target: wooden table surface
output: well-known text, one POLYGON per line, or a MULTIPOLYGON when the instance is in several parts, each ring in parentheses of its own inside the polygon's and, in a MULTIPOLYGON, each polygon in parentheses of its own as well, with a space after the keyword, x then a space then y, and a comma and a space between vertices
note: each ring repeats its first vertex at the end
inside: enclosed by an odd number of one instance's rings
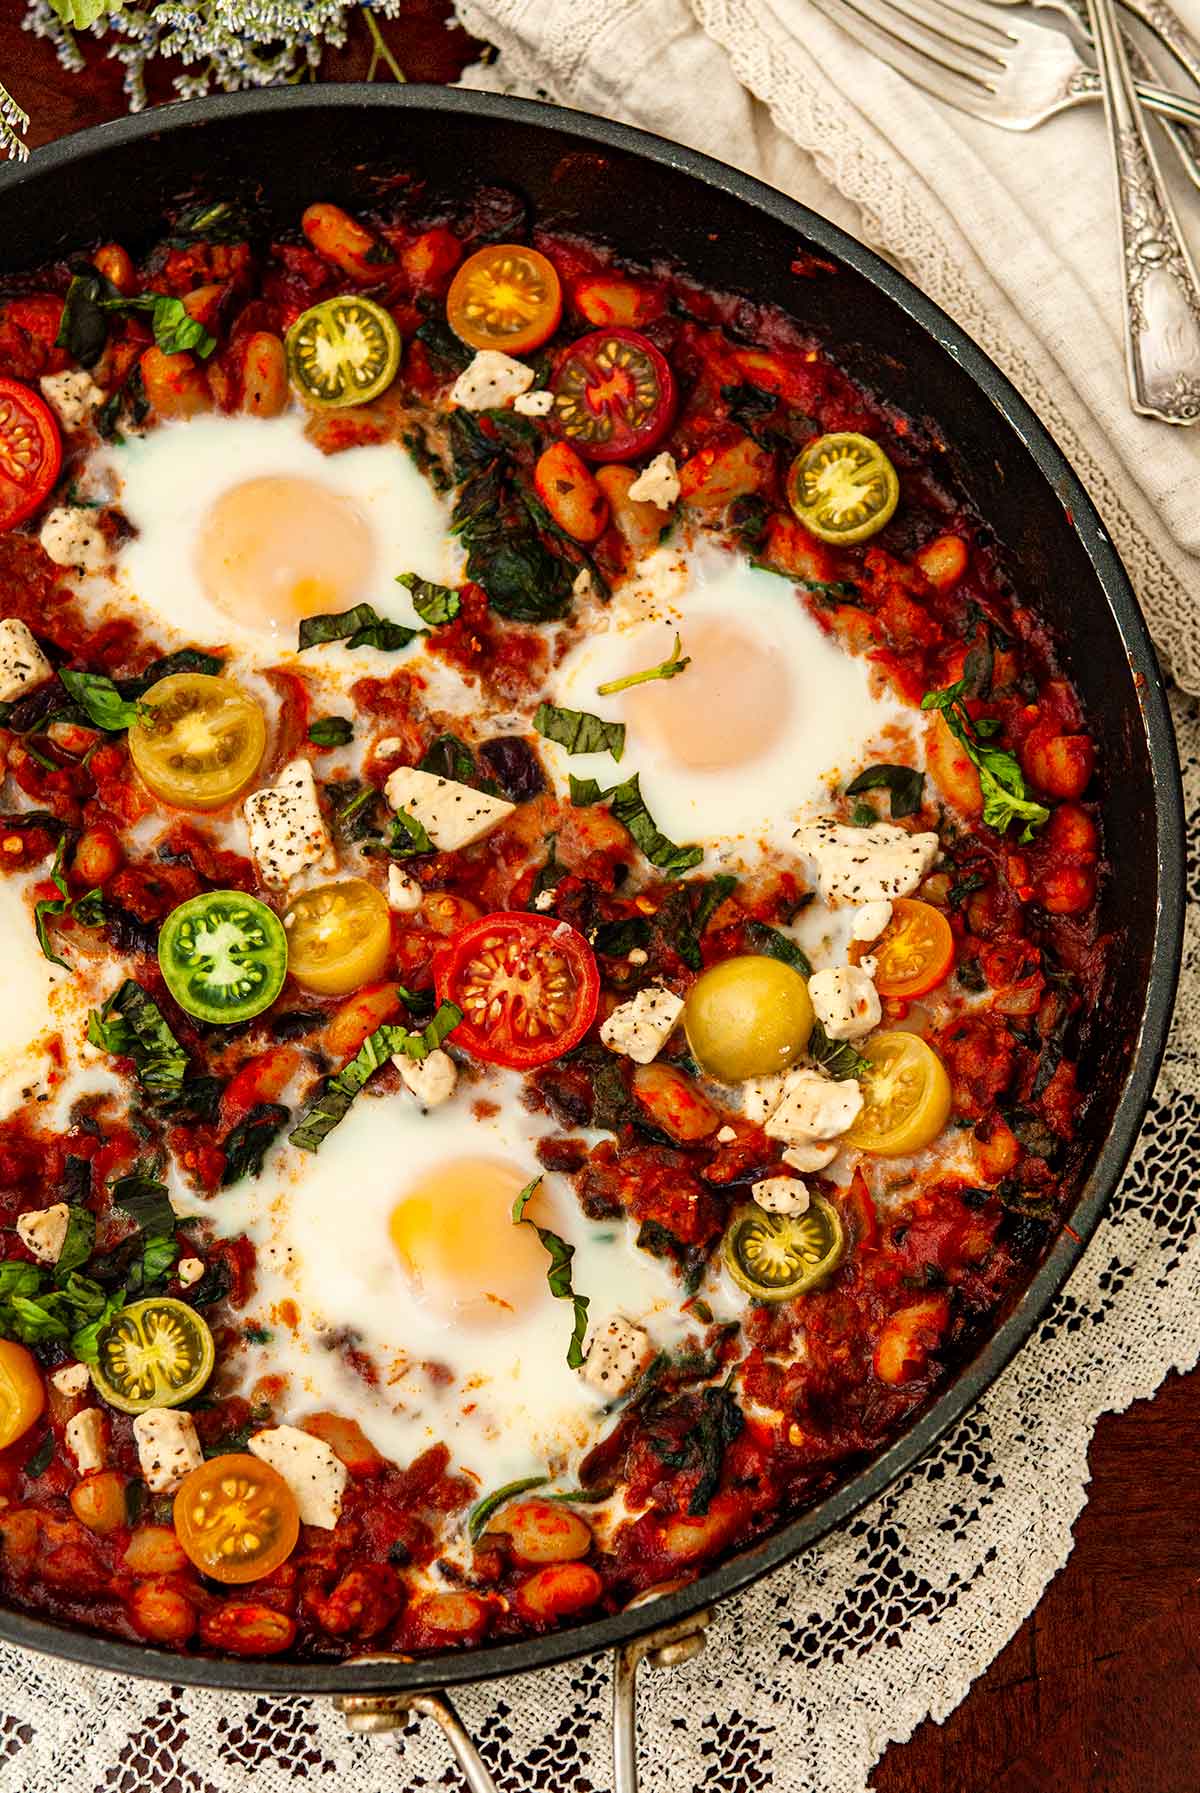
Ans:
MULTIPOLYGON (((1200 1418, 1200 1372, 1170 1378, 1154 1398, 1100 1422, 1090 1454, 1090 1500, 1076 1527, 1074 1554, 1035 1612, 943 1726, 925 1723, 908 1743, 890 1748, 873 1777, 877 1793, 1197 1793, 1200 1788, 1200 1418)), ((87 73, 70 76, 60 68, 49 45, 20 31, 23 0, 0 0, 0 80, 33 118, 30 147, 124 113, 119 70, 89 39, 87 73)), ((412 80, 451 81, 477 50, 461 30, 445 26, 445 0, 407 0, 401 19, 382 25, 398 61, 412 80)), ((357 22, 345 49, 325 57, 321 79, 362 79, 371 49, 364 27, 357 22)), ((152 86, 153 99, 170 98, 169 81, 160 77, 152 86)))

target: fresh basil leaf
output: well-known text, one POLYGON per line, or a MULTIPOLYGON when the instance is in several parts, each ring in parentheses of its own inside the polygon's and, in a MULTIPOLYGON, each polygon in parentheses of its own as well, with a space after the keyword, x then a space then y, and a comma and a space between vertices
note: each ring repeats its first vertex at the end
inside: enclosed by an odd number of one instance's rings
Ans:
POLYGON ((71 1337, 71 1349, 78 1361, 91 1365, 97 1362, 99 1339, 116 1315, 125 1305, 125 1295, 122 1291, 109 1297, 101 1313, 94 1319, 74 1332, 71 1337))
POLYGON ((417 1033, 401 1029, 403 1037, 394 1049, 418 1062, 425 1058, 440 1046, 462 1019, 462 1011, 451 1001, 442 1001, 428 1024, 417 1033))
MULTIPOLYGON (((1032 839, 1034 829, 1042 826, 1049 820, 1050 810, 1028 796, 1025 780, 1015 756, 1010 750, 985 745, 986 739, 997 731, 995 727, 984 728, 967 711, 964 699, 970 694, 966 677, 943 689, 924 693, 922 710, 940 710, 948 727, 977 769, 983 800, 983 821, 1002 834, 1017 820, 1025 824, 1018 838, 1022 844, 1032 839)), ((993 724, 996 719, 980 719, 993 724)))
POLYGON ((527 1477, 508 1483, 480 1499, 468 1512, 466 1524, 469 1541, 474 1545, 483 1534, 492 1515, 504 1504, 519 1494, 533 1488, 546 1485, 550 1478, 545 1474, 527 1477))
POLYGON ((820 1020, 814 1022, 807 1049, 809 1057, 835 1080, 860 1079, 871 1072, 871 1063, 849 1042, 835 1042, 830 1040, 820 1020))
POLYGON ((848 823, 853 827, 866 828, 874 827, 880 820, 879 814, 873 805, 859 798, 852 807, 848 823))
POLYGON ((570 803, 574 807, 587 807, 601 802, 605 795, 598 781, 594 778, 580 779, 568 773, 570 803))
POLYGON ((144 706, 123 696, 113 680, 103 675, 63 667, 57 675, 69 696, 94 726, 105 732, 115 733, 128 729, 143 716, 144 706))
POLYGON ((925 774, 911 767, 889 763, 878 763, 865 769, 845 787, 847 795, 856 796, 873 789, 886 789, 890 796, 890 811, 892 819, 901 819, 919 811, 923 801, 925 774))
POLYGON ((445 732, 435 737, 419 763, 418 770, 462 784, 477 783, 478 773, 474 757, 467 745, 453 733, 445 732))
POLYGON ((624 957, 634 950, 647 948, 651 937, 651 924, 648 918, 643 916, 634 916, 598 925, 591 942, 596 953, 611 957, 624 957))
MULTIPOLYGON (((473 351, 461 341, 441 318, 428 318, 415 331, 416 339, 423 343, 433 359, 442 363, 446 368, 455 373, 463 371, 473 358, 473 351)), ((461 412, 455 411, 451 417, 459 417, 461 412)))
POLYGON ((41 1476, 49 1466, 53 1456, 55 1440, 53 1429, 48 1429, 44 1437, 23 1466, 23 1473, 29 1480, 35 1480, 41 1476))
POLYGON ((352 740, 354 731, 352 722, 348 718, 339 716, 316 718, 308 725, 307 738, 316 745, 329 747, 345 745, 352 740))
POLYGON ((40 1265, 23 1260, 8 1260, 0 1263, 0 1302, 9 1300, 14 1295, 32 1296, 38 1292, 44 1282, 44 1271, 40 1265))
POLYGON ((735 876, 728 874, 718 874, 704 884, 694 918, 694 924, 697 937, 703 933, 712 917, 720 906, 736 889, 738 881, 735 876))
POLYGON ((436 850, 423 824, 401 808, 394 813, 390 822, 390 833, 385 843, 386 851, 391 857, 402 858, 431 853, 436 850))
POLYGON ((131 297, 119 296, 100 300, 102 310, 117 312, 144 312, 149 314, 156 346, 165 354, 193 352, 202 359, 211 355, 216 347, 216 339, 199 321, 191 316, 180 298, 165 294, 148 292, 131 297))
POLYGON ((494 611, 507 619, 531 624, 556 620, 570 610, 575 569, 546 547, 517 485, 502 445, 490 442, 476 423, 460 423, 461 407, 452 414, 451 435, 456 477, 465 480, 452 513, 453 527, 467 548, 466 577, 483 588, 494 611))
POLYGON ((533 1227, 550 1260, 547 1272, 547 1282, 551 1292, 557 1298, 571 1300, 574 1310, 574 1324, 566 1356, 567 1366, 577 1370, 585 1360, 582 1347, 587 1325, 589 1298, 575 1293, 572 1285, 571 1268, 575 1248, 555 1233, 525 1218, 525 1208, 543 1179, 538 1175, 515 1198, 512 1213, 513 1224, 526 1224, 533 1227))
POLYGON ((184 1092, 188 1057, 170 1030, 153 998, 133 980, 126 979, 99 1011, 90 1011, 87 1037, 92 1044, 117 1055, 132 1057, 140 1081, 148 1096, 157 1102, 177 1102, 184 1092))
POLYGON ((179 1256, 179 1247, 176 1237, 172 1235, 141 1235, 142 1250, 131 1267, 124 1286, 125 1298, 138 1299, 154 1290, 156 1285, 163 1285, 169 1273, 174 1267, 179 1256))
POLYGON ((96 1223, 94 1215, 85 1207, 72 1205, 68 1209, 68 1226, 59 1255, 54 1267, 55 1280, 60 1282, 86 1262, 91 1255, 95 1241, 96 1223))
POLYGON ((411 593, 415 610, 422 621, 431 628, 442 626, 458 616, 461 606, 461 600, 458 591, 423 579, 412 573, 403 573, 397 576, 397 582, 405 586, 411 593))
POLYGON ((103 894, 97 887, 75 899, 71 899, 63 868, 66 835, 59 837, 50 877, 60 893, 59 898, 38 900, 34 907, 35 933, 44 958, 68 970, 72 968, 52 949, 49 925, 52 919, 65 916, 75 918, 83 927, 97 927, 104 918, 103 894))
POLYGON ((547 858, 537 872, 531 886, 526 908, 536 912, 540 909, 536 899, 546 892, 552 892, 568 873, 568 868, 557 861, 556 848, 557 835, 551 834, 546 839, 548 850, 547 858))
POLYGON ((333 641, 344 640, 350 649, 368 646, 387 652, 397 651, 408 646, 424 632, 382 618, 370 604, 363 602, 342 613, 329 613, 303 618, 299 631, 299 651, 333 641))
POLYGON ((324 782, 321 787, 322 794, 331 811, 335 835, 341 845, 348 846, 379 838, 379 831, 375 819, 381 793, 373 786, 360 780, 345 779, 324 782))
POLYGON ((700 1463, 701 1473, 689 1499, 688 1512, 690 1516, 701 1516, 707 1513, 711 1501, 719 1486, 726 1448, 740 1435, 744 1425, 744 1416, 729 1387, 705 1388, 701 1393, 702 1411, 698 1426, 694 1435, 700 1463))
POLYGON ((226 1161, 221 1180, 221 1188, 229 1187, 247 1176, 258 1176, 262 1171, 266 1155, 290 1119, 290 1111, 287 1106, 276 1103, 263 1103, 255 1105, 220 1143, 226 1161))
POLYGON ((755 919, 750 919, 744 925, 744 932, 747 942, 758 952, 779 960, 791 966, 806 978, 812 976, 812 967, 807 955, 798 944, 782 931, 755 919))
POLYGON ((325 1137, 345 1116, 358 1093, 372 1075, 397 1052, 420 1062, 440 1045, 462 1018, 461 1010, 451 1003, 442 1003, 429 1024, 419 1032, 414 1032, 397 1023, 384 1023, 371 1034, 348 1065, 328 1081, 324 1090, 306 1110, 299 1124, 289 1135, 290 1142, 302 1150, 316 1151, 325 1137))
POLYGON ((130 1217, 143 1232, 154 1234, 172 1234, 176 1219, 166 1184, 158 1178, 156 1165, 152 1162, 138 1164, 131 1172, 111 1181, 110 1194, 112 1202, 130 1217))
POLYGON ((626 828, 645 857, 668 878, 676 878, 699 863, 704 857, 704 849, 700 847, 681 847, 672 842, 659 830, 650 813, 641 794, 639 775, 635 773, 631 778, 607 793, 611 813, 626 828))
POLYGON ((416 991, 400 983, 397 987, 397 992, 413 1018, 424 1018, 432 1015, 436 1002, 434 989, 416 991))
POLYGON ((533 725, 536 732, 562 746, 570 755, 608 751, 617 762, 623 757, 627 725, 620 722, 609 722, 589 712, 568 709, 541 702, 534 713, 533 725))
POLYGON ((153 684, 166 677, 182 673, 197 673, 218 677, 223 671, 225 662, 221 657, 195 648, 183 648, 156 659, 134 680, 122 681, 120 688, 125 697, 139 697, 153 684))
POLYGON ((55 345, 64 348, 81 367, 91 369, 97 363, 107 344, 110 327, 101 300, 117 294, 117 290, 95 270, 74 273, 68 288, 55 345))

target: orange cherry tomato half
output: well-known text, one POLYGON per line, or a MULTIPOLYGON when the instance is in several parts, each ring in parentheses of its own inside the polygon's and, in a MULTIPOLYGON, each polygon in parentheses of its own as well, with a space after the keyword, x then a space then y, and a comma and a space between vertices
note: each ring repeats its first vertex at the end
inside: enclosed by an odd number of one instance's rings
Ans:
POLYGON ((0 378, 0 530, 8 530, 31 515, 41 504, 55 483, 61 466, 62 452, 60 433, 52 411, 38 393, 12 378, 0 378))
POLYGON ((45 1405, 45 1386, 36 1360, 26 1347, 14 1341, 0 1339, 0 1449, 5 1449, 27 1433, 41 1415, 45 1405))
POLYGON ((894 900, 892 917, 879 940, 862 950, 875 958, 878 967, 874 979, 879 995, 888 998, 910 999, 926 994, 946 978, 954 962, 954 941, 951 928, 944 915, 932 905, 918 899, 900 898, 894 900))
POLYGON ((263 1578, 290 1556, 299 1536, 298 1505, 285 1480, 270 1466, 249 1453, 229 1453, 208 1460, 186 1476, 175 1497, 173 1515, 176 1534, 185 1553, 202 1572, 224 1583, 239 1584, 263 1578))
POLYGON ((537 348, 556 331, 562 312, 561 286, 554 265, 538 251, 520 244, 493 244, 480 249, 463 263, 452 280, 447 297, 447 318, 451 328, 468 345, 478 350, 496 350, 515 356, 537 348))
POLYGON ((598 1005, 599 977, 594 955, 582 935, 568 925, 545 916, 503 911, 470 923, 434 954, 433 970, 438 999, 456 1003, 464 1017, 455 1030, 453 1041, 479 1059, 524 1071, 564 1055, 580 1041, 594 1019, 598 1005))
POLYGON ((614 327, 581 336, 565 350, 551 382, 554 398, 553 418, 560 434, 584 457, 594 461, 627 461, 648 452, 665 436, 674 418, 677 390, 672 370, 663 355, 645 336, 630 328, 614 327))

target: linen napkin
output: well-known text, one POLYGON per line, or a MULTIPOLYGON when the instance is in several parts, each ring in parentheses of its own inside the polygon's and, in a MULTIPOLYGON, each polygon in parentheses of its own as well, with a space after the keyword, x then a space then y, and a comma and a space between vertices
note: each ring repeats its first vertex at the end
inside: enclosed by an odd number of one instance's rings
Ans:
MULTIPOLYGON (((877 61, 804 0, 457 0, 460 20, 499 52, 497 61, 467 70, 463 84, 546 96, 662 134, 757 175, 841 225, 894 261, 999 363, 1059 442, 1089 490, 1127 566, 1163 660, 1186 691, 1200 690, 1200 427, 1181 429, 1134 415, 1126 393, 1115 193, 1103 108, 1082 105, 1025 135, 999 130, 934 100, 877 61)), ((1155 130, 1156 148, 1195 252, 1200 261, 1200 196, 1182 177, 1164 138, 1155 130)), ((1200 32, 1200 0, 1173 0, 1184 21, 1200 32)))

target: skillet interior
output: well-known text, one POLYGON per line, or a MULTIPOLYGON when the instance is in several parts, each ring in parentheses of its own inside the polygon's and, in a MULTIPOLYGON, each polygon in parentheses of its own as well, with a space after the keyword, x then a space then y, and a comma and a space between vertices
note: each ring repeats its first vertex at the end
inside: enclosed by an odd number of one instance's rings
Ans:
POLYGON ((124 1672, 222 1687, 308 1691, 435 1686, 521 1671, 613 1644, 735 1590, 842 1522, 910 1465, 973 1403, 1027 1337, 1073 1265, 1113 1193, 1150 1097, 1173 1004, 1182 929, 1183 819, 1173 736, 1152 648, 1123 569, 1083 489, 1040 424, 992 363, 893 269, 815 214, 723 165, 628 128, 529 102, 435 88, 339 87, 225 96, 103 126, 39 151, 28 170, 0 169, 0 272, 21 270, 110 235, 134 247, 158 234, 164 207, 195 188, 203 197, 255 192, 278 227, 291 230, 303 206, 320 197, 352 206, 375 195, 380 171, 407 169, 450 198, 490 181, 521 189, 541 220, 609 241, 632 259, 672 258, 707 284, 776 303, 819 332, 850 373, 911 416, 932 419, 951 436, 946 467, 1005 546, 1008 572, 1051 629, 1101 745, 1099 788, 1108 852, 1119 868, 1104 890, 1101 922, 1114 935, 1109 997, 1080 1059, 1081 1084, 1091 1095, 1082 1120, 1073 1239, 1063 1232, 993 1333, 904 1436, 831 1495, 679 1593, 636 1611, 535 1639, 405 1664, 324 1665, 183 1658, 0 1610, 0 1638, 124 1672))

